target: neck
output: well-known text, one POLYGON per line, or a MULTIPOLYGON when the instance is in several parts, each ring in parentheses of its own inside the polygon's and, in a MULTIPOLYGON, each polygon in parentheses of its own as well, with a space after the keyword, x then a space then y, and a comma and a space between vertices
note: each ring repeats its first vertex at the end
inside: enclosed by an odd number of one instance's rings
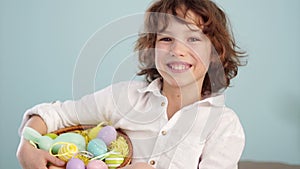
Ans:
POLYGON ((168 98, 168 107, 167 111, 169 119, 179 110, 183 107, 191 104, 202 99, 201 96, 202 82, 201 85, 197 84, 198 83, 185 86, 170 86, 169 84, 165 83, 163 83, 162 93, 168 98))
POLYGON ((185 106, 193 103, 197 101, 201 100, 201 88, 197 87, 199 86, 193 85, 195 86, 181 87, 163 87, 163 93, 168 99, 172 101, 176 100, 180 100, 182 102, 182 106, 185 106))

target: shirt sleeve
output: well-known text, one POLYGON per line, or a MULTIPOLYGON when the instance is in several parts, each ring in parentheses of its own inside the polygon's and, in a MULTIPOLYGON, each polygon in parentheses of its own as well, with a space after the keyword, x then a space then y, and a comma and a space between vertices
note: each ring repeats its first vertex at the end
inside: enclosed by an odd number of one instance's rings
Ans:
POLYGON ((58 101, 50 103, 45 103, 37 105, 30 109, 25 112, 22 122, 19 129, 19 134, 21 134, 25 124, 32 115, 39 115, 45 122, 47 126, 48 132, 50 132, 62 128, 69 126, 83 124, 97 124, 103 121, 109 121, 109 118, 111 118, 111 112, 114 111, 112 91, 112 87, 109 86, 93 94, 87 95, 76 101, 70 100, 62 102, 58 101))
POLYGON ((219 123, 213 132, 209 135, 204 147, 201 157, 201 160, 199 164, 199 169, 237 169, 238 167, 237 165, 242 153, 245 143, 245 138, 243 129, 237 116, 232 110, 226 108, 222 115, 219 123))

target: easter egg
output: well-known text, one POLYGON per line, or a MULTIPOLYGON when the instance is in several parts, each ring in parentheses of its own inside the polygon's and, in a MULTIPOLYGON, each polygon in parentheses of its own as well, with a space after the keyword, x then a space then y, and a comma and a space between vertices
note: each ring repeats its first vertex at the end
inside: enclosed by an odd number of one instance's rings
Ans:
POLYGON ((82 152, 78 152, 74 157, 78 158, 84 162, 86 166, 88 164, 89 160, 93 158, 95 156, 93 154, 87 151, 80 151, 82 152))
POLYGON ((107 147, 105 143, 101 139, 97 138, 96 138, 92 140, 88 143, 87 148, 87 150, 95 156, 98 156, 107 152, 107 147))
POLYGON ((123 163, 124 159, 124 157, 119 153, 114 153, 110 154, 106 159, 105 157, 105 163, 108 165, 109 169, 113 169, 118 167, 123 163))
POLYGON ((115 128, 111 126, 106 126, 102 128, 99 132, 97 136, 97 138, 99 138, 104 141, 107 146, 109 146, 112 141, 116 140, 117 136, 117 132, 115 128))
POLYGON ((77 158, 72 158, 67 162, 66 169, 85 169, 85 165, 84 162, 77 158))
POLYGON ((57 154, 60 159, 66 162, 72 158, 77 152, 78 154, 78 149, 75 144, 69 143, 67 144, 65 144, 61 146, 57 154))
POLYGON ((39 136, 38 143, 39 148, 47 151, 50 149, 53 143, 53 139, 49 138, 51 137, 45 136, 41 136, 40 138, 39 136))
POLYGON ((99 132, 102 128, 102 127, 103 126, 99 125, 93 128, 88 132, 88 136, 90 140, 91 140, 97 137, 97 136, 99 132))
POLYGON ((33 143, 38 143, 38 141, 41 136, 41 134, 34 129, 30 127, 24 127, 23 132, 22 134, 25 139, 28 140, 35 142, 33 143))
POLYGON ((87 166, 87 169, 108 169, 107 163, 106 165, 103 161, 99 160, 93 160, 89 162, 87 166))
POLYGON ((55 139, 58 135, 54 133, 48 133, 43 136, 47 136, 53 139, 55 139))
MULTIPOLYGON (((59 135, 54 141, 53 143, 64 142, 72 143, 76 145, 79 151, 84 151, 85 149, 86 144, 85 139, 83 136, 77 133, 64 133, 60 135, 59 135)), ((59 152, 58 151, 61 146, 62 145, 57 145, 52 148, 52 152, 55 154, 59 152)))

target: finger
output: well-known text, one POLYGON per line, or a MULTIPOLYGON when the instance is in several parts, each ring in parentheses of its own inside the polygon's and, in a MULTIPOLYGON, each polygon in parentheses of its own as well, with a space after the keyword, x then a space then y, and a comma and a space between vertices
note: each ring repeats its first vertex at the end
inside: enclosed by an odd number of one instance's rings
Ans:
POLYGON ((45 159, 44 157, 43 159, 44 154, 38 149, 37 149, 31 145, 28 141, 24 140, 21 140, 17 153, 17 157, 23 169, 47 169, 46 164, 47 163, 45 159))
POLYGON ((50 165, 48 169, 65 169, 65 167, 61 167, 52 165, 51 166, 50 165))
POLYGON ((62 160, 52 155, 51 156, 48 152, 44 152, 46 153, 46 159, 48 162, 49 163, 52 165, 56 166, 61 167, 65 166, 65 162, 62 160))

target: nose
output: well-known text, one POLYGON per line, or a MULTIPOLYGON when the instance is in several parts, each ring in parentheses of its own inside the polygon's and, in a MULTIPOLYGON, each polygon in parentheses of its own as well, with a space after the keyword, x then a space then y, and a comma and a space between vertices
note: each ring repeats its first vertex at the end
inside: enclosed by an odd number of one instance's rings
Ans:
POLYGON ((188 48, 184 43, 179 40, 174 40, 173 44, 171 46, 170 52, 171 54, 176 56, 178 57, 182 57, 186 56, 188 49, 188 48))

